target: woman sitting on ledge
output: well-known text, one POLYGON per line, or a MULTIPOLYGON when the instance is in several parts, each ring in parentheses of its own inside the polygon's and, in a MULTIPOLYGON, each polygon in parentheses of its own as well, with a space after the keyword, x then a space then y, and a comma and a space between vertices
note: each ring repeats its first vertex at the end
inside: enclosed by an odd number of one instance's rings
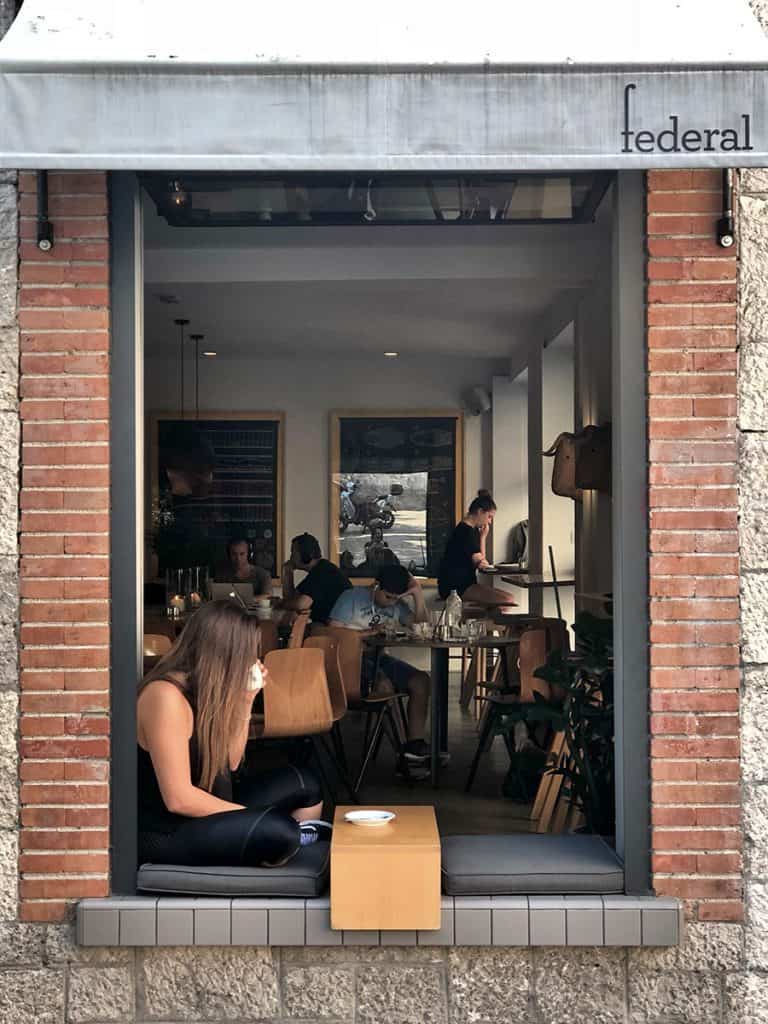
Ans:
POLYGON ((147 675, 140 686, 137 706, 139 862, 235 866, 277 866, 285 863, 301 848, 329 832, 330 826, 317 820, 323 808, 317 780, 304 769, 289 765, 233 785, 232 772, 239 767, 245 752, 253 700, 263 685, 271 685, 260 659, 260 633, 256 622, 232 601, 219 599, 198 609, 173 647, 147 675))

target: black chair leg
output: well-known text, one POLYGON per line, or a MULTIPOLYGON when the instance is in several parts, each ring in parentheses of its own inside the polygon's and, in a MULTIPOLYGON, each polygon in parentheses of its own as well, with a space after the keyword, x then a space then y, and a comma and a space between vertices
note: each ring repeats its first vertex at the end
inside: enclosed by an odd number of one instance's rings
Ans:
POLYGON ((386 703, 383 703, 381 707, 368 715, 366 725, 371 717, 375 716, 376 720, 370 740, 366 748, 364 756, 357 779, 353 788, 355 794, 359 793, 360 788, 374 749, 379 739, 383 727, 384 713, 387 707, 386 703))
POLYGON ((349 767, 344 744, 342 731, 340 722, 336 721, 332 726, 331 737, 336 755, 339 762, 345 772, 349 773, 349 767))
POLYGON ((347 791, 350 801, 354 803, 360 803, 359 799, 354 791, 352 783, 349 778, 346 766, 342 764, 334 750, 334 745, 324 734, 318 737, 320 744, 324 750, 333 768, 338 779, 347 791))
POLYGON ((324 802, 327 800, 331 808, 331 817, 332 815, 332 809, 335 808, 336 800, 335 790, 331 786, 323 763, 322 752, 322 743, 320 735, 314 735, 308 738, 308 750, 309 754, 308 761, 313 759, 320 779, 321 787, 324 797, 324 802))
POLYGON ((489 703, 487 707, 477 747, 471 765, 464 792, 469 793, 473 784, 482 754, 487 744, 491 738, 496 717, 495 709, 493 704, 489 703))

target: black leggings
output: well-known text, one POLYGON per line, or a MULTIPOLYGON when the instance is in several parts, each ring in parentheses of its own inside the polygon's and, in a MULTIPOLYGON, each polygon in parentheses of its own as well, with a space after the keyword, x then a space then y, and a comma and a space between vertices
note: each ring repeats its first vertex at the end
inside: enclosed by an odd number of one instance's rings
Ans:
POLYGON ((319 803, 322 798, 321 789, 315 777, 305 769, 289 765, 261 775, 240 780, 235 786, 234 801, 246 805, 244 810, 226 811, 198 818, 187 818, 172 832, 139 832, 139 863, 168 863, 188 865, 260 866, 285 862, 298 851, 300 844, 299 825, 289 812, 319 803))

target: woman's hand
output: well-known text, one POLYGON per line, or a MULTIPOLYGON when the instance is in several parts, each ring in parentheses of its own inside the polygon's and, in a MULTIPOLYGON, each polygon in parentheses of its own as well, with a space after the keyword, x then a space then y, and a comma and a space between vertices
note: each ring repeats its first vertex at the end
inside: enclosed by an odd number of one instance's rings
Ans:
POLYGON ((483 541, 488 537, 490 530, 490 525, 487 521, 478 526, 478 529, 480 537, 483 541))
POLYGON ((268 680, 268 672, 262 661, 258 660, 254 663, 251 669, 246 687, 245 693, 252 701, 255 696, 264 686, 268 680))

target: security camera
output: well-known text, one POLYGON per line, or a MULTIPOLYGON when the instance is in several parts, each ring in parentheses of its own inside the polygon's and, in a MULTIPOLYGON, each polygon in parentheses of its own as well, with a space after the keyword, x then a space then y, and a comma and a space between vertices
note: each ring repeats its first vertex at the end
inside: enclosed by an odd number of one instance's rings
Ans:
POLYGON ((717 241, 720 246, 724 248, 729 248, 733 246, 735 241, 735 237, 734 222, 732 217, 727 216, 720 219, 717 224, 717 241))

